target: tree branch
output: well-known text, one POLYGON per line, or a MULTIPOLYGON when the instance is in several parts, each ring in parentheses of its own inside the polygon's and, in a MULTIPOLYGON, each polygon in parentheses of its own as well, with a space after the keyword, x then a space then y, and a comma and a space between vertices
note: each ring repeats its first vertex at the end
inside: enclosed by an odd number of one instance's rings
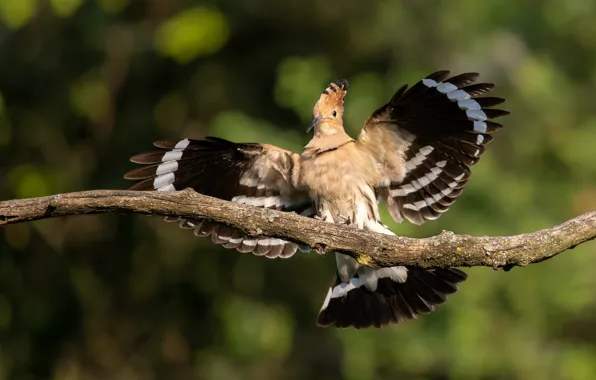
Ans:
POLYGON ((521 235, 498 237, 475 237, 444 231, 438 236, 421 239, 385 235, 303 217, 295 214, 237 204, 202 195, 190 190, 175 192, 144 192, 109 190, 97 190, 54 195, 45 197, 6 201, 0 202, 0 226, 69 215, 92 214, 115 212, 180 217, 224 223, 241 230, 252 236, 260 235, 277 237, 309 245, 322 254, 335 251, 350 255, 362 264, 377 267, 400 265, 428 267, 479 266, 508 269, 514 266, 523 266, 545 260, 585 242, 596 238, 596 211, 590 212, 551 228, 521 235))

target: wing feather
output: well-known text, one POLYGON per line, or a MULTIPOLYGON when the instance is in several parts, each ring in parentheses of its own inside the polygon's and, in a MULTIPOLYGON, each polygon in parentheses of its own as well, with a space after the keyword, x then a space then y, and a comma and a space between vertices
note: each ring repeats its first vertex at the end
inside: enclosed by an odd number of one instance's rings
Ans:
MULTIPOLYGON (((238 203, 284 211, 293 211, 306 216, 313 216, 310 199, 307 194, 297 190, 292 182, 292 174, 298 162, 298 154, 270 145, 254 143, 234 143, 217 137, 207 137, 202 140, 183 139, 179 140, 161 140, 154 143, 158 150, 134 155, 130 161, 144 165, 125 174, 125 179, 140 180, 130 189, 144 191, 172 191, 192 188, 199 193, 238 203)), ((247 237, 239 231, 225 225, 170 217, 165 220, 178 222, 181 228, 194 229, 195 236, 211 236, 213 242, 243 252, 250 252, 272 258, 292 256, 299 248, 297 244, 279 239, 266 237, 247 237)))
POLYGON ((478 73, 465 73, 449 78, 449 71, 440 71, 427 76, 409 89, 403 85, 388 103, 376 110, 366 122, 356 143, 359 148, 369 152, 377 163, 381 173, 381 179, 376 186, 379 198, 387 204, 391 215, 398 222, 405 219, 417 224, 438 218, 460 195, 470 176, 470 166, 477 162, 492 138, 491 134, 503 126, 489 119, 508 115, 507 111, 491 108, 505 102, 501 97, 478 97, 493 89, 495 85, 488 83, 474 83, 478 77, 478 73))

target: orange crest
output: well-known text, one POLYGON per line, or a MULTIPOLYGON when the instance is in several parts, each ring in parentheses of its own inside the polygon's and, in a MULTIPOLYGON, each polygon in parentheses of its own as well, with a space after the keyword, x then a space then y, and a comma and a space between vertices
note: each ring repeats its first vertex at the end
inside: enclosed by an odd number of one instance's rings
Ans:
POLYGON ((322 93, 315 107, 314 111, 315 115, 318 114, 326 114, 330 112, 330 110, 337 109, 343 111, 344 98, 348 90, 349 86, 348 81, 344 79, 344 80, 337 81, 331 82, 328 86, 322 93))

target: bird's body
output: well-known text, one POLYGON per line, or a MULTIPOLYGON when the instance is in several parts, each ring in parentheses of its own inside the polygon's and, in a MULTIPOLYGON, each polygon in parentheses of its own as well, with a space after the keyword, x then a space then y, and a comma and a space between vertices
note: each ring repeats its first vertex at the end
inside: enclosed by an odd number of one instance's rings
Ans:
MULTIPOLYGON (((357 140, 346 134, 343 125, 343 102, 348 86, 346 81, 332 82, 323 93, 313 109, 314 118, 309 130, 314 128, 314 136, 300 155, 271 145, 254 143, 235 143, 212 137, 201 140, 160 141, 155 144, 163 150, 136 155, 132 160, 145 166, 127 173, 128 179, 143 179, 132 189, 168 191, 191 187, 201 193, 240 203, 285 211, 386 234, 394 234, 381 221, 378 204, 384 202, 393 218, 398 222, 405 219, 417 224, 437 218, 459 197, 470 175, 469 166, 476 162, 491 138, 490 134, 501 126, 489 119, 507 114, 507 111, 485 108, 501 103, 501 98, 477 97, 493 88, 492 84, 472 84, 478 74, 462 74, 445 81, 449 72, 436 72, 407 90, 403 86, 387 104, 376 110, 366 122, 357 140)), ((337 273, 319 314, 318 323, 323 326, 356 327, 381 326, 414 318, 419 314, 430 312, 458 289, 457 284, 467 277, 457 269, 435 269, 425 270, 400 266, 376 269, 362 266, 349 256, 337 253, 337 273)), ((303 248, 294 243, 271 237, 249 237, 225 225, 177 219, 182 228, 192 228, 197 236, 211 236, 214 243, 271 258, 291 256, 303 248)))
POLYGON ((363 229, 370 221, 375 223, 380 221, 374 189, 374 183, 379 180, 380 174, 369 157, 356 148, 354 142, 350 141, 332 150, 321 152, 311 156, 302 155, 300 159, 301 163, 301 170, 298 174, 297 186, 306 191, 314 203, 317 216, 330 222, 354 224, 363 229))

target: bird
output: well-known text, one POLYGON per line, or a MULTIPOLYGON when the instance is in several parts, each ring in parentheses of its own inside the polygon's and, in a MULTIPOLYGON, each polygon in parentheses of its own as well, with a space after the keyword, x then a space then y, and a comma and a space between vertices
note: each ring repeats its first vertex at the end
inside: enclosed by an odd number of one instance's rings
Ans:
MULTIPOLYGON (((165 139, 154 143, 158 150, 132 156, 131 162, 142 165, 125 174, 125 178, 138 181, 129 189, 141 191, 174 191, 191 188, 200 193, 236 203, 294 213, 307 217, 390 235, 395 235, 380 219, 379 203, 385 203, 391 217, 397 222, 408 221, 417 225, 436 219, 446 211, 462 193, 471 175, 470 167, 477 162, 496 131, 504 126, 491 119, 507 115, 508 111, 492 107, 505 102, 503 98, 483 96, 494 88, 493 83, 476 83, 479 73, 465 73, 450 77, 450 71, 444 70, 430 74, 412 86, 402 85, 389 100, 366 119, 357 139, 345 132, 343 121, 344 100, 350 86, 346 80, 332 81, 320 95, 313 108, 313 119, 306 131, 313 135, 302 152, 296 153, 265 143, 238 143, 211 136, 200 139, 165 139)), ((398 324, 433 311, 459 289, 459 284, 467 279, 467 274, 456 268, 423 268, 400 266, 373 268, 362 265, 348 255, 335 253, 336 271, 316 320, 319 326, 366 328, 398 324)), ((262 236, 252 237, 224 224, 168 217, 167 221, 176 222, 183 228, 192 229, 197 237, 211 237, 213 243, 242 252, 270 258, 289 258, 298 252, 309 251, 309 247, 275 237, 262 236)))

